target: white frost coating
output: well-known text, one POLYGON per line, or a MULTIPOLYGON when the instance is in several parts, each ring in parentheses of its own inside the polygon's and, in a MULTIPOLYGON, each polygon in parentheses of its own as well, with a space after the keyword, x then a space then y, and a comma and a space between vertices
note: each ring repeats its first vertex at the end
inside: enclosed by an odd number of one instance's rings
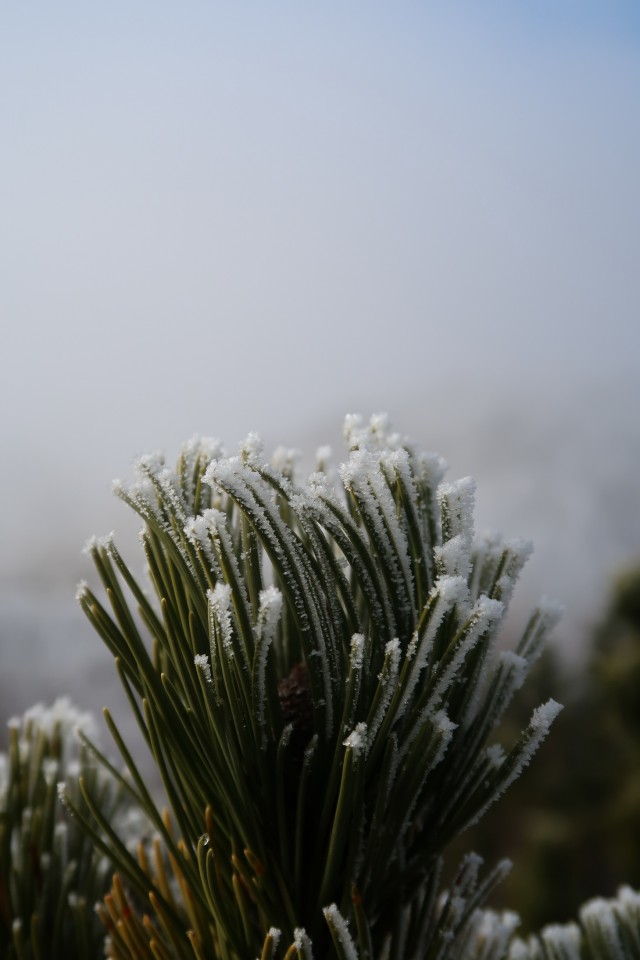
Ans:
POLYGON ((617 920, 612 902, 601 898, 595 898, 584 905, 579 912, 580 919, 589 939, 593 938, 596 944, 600 938, 605 942, 611 957, 623 957, 622 946, 619 938, 617 920))
POLYGON ((288 473, 292 472, 294 465, 300 461, 302 455, 300 450, 296 448, 287 448, 283 446, 279 446, 274 451, 271 460, 272 466, 283 473, 288 473))
POLYGON ((535 709, 528 726, 522 736, 518 754, 513 760, 506 774, 491 797, 466 826, 478 822, 490 806, 497 800, 520 775, 530 762, 539 747, 546 737, 553 722, 563 707, 551 698, 544 704, 535 709))
POLYGON ((219 438, 204 436, 194 434, 182 447, 180 452, 182 456, 191 460, 196 460, 199 456, 209 461, 224 455, 224 450, 222 442, 219 438))
POLYGON ((210 569, 217 569, 218 565, 212 545, 210 536, 211 530, 210 526, 204 514, 196 517, 190 517, 184 527, 184 532, 186 537, 193 546, 202 551, 209 565, 210 569))
POLYGON ((519 652, 532 664, 540 654, 545 640, 550 631, 554 628, 564 611, 563 605, 543 597, 534 611, 531 617, 523 638, 518 648, 519 652))
POLYGON ((450 720, 445 711, 439 711, 433 717, 433 723, 435 732, 440 738, 440 744, 436 754, 433 759, 430 766, 430 770, 434 769, 442 761, 450 743, 457 725, 450 720))
POLYGON ((292 506, 297 513, 299 508, 303 507, 309 497, 316 498, 322 496, 328 496, 333 492, 329 477, 324 471, 318 470, 309 475, 307 483, 308 485, 304 495, 295 495, 295 504, 292 499, 292 506))
POLYGON ((512 942, 509 949, 508 960, 532 960, 532 956, 526 943, 519 939, 517 939, 512 942))
POLYGON ((461 534, 472 541, 474 532, 473 519, 476 486, 475 481, 472 477, 466 477, 452 483, 444 482, 439 485, 436 494, 443 513, 443 539, 447 540, 461 534))
POLYGON ((242 471, 241 457, 235 456, 215 460, 210 463, 203 476, 203 481, 213 487, 217 486, 218 481, 223 482, 231 479, 238 473, 242 471))
POLYGON ((232 622, 230 609, 231 599, 231 590, 228 584, 218 582, 214 589, 208 592, 210 627, 215 632, 215 626, 219 626, 223 648, 230 658, 234 657, 232 622))
POLYGON ((439 546, 435 547, 433 552, 437 563, 437 568, 441 576, 456 577, 462 577, 466 581, 469 575, 471 563, 471 543, 470 538, 462 534, 458 534, 439 546))
POLYGON ((279 621, 281 614, 283 602, 283 596, 280 590, 276 587, 272 585, 260 591, 259 600, 258 629, 260 636, 264 636, 267 634, 273 635, 279 621))
POLYGON ((503 747, 499 744, 494 744, 486 749, 485 754, 486 757, 489 762, 490 766, 496 769, 500 767, 504 761, 505 757, 505 753, 503 747))
POLYGON ((163 452, 159 450, 152 453, 141 455, 134 463, 134 469, 137 475, 142 476, 156 476, 165 466, 165 458, 163 452))
POLYGON ((634 891, 631 887, 624 885, 617 890, 617 898, 618 904, 626 910, 636 911, 640 911, 640 892, 634 891))
POLYGON ((343 436, 349 446, 353 444, 357 445, 359 435, 362 425, 362 416, 359 414, 347 414, 344 419, 343 430, 343 436))
POLYGON ((240 447, 240 455, 245 462, 251 463, 260 461, 263 457, 264 445, 262 440, 258 434, 254 432, 250 432, 240 447))
POLYGON ((476 602, 467 621, 464 633, 453 656, 439 676, 432 694, 432 701, 434 705, 438 704, 457 674, 468 653, 490 626, 501 618, 504 608, 503 604, 499 600, 494 600, 483 595, 476 602))
POLYGON ((283 596, 280 590, 272 585, 260 591, 259 598, 259 607, 257 627, 257 632, 259 643, 259 653, 257 665, 257 691, 258 695, 257 708, 257 718, 259 726, 263 726, 265 722, 266 700, 266 676, 267 662, 269 649, 275 638, 282 611, 283 601, 283 596))
MULTIPOLYGON (((509 563, 513 565, 517 575, 534 552, 534 546, 531 540, 523 538, 515 538, 507 540, 504 545, 509 551, 510 557, 509 563)), ((509 569, 509 575, 514 577, 514 572, 509 569)))
POLYGON ((331 929, 335 934, 343 950, 346 960, 358 960, 358 954, 354 943, 349 932, 347 922, 340 913, 335 902, 329 906, 322 909, 327 922, 331 929))
POLYGON ((464 578, 455 576, 453 577, 442 577, 437 580, 431 593, 436 592, 449 609, 454 603, 466 600, 468 595, 467 586, 464 578))
POLYGON ((562 705, 550 698, 548 701, 534 710, 530 723, 530 727, 534 730, 541 733, 543 738, 547 734, 553 722, 562 709, 562 705))
POLYGON ((97 727, 94 716, 89 712, 78 710, 68 697, 62 697, 55 700, 51 707, 46 707, 41 703, 35 705, 25 711, 22 722, 23 729, 27 732, 32 728, 42 730, 47 737, 51 738, 55 730, 59 730, 66 748, 70 749, 72 744, 77 738, 78 731, 82 731, 86 735, 92 738, 97 737, 97 727))
POLYGON ((184 524, 187 518, 187 511, 177 475, 168 469, 163 469, 158 475, 157 480, 159 484, 161 492, 167 502, 171 507, 177 519, 184 524))
MULTIPOLYGON (((493 595, 497 596, 507 607, 510 602, 516 583, 525 564, 533 552, 533 546, 531 541, 519 538, 509 540, 502 544, 496 543, 493 553, 492 562, 495 568, 492 574, 492 579, 501 569, 501 574, 494 588, 493 595)), ((482 566, 482 561, 479 555, 477 561, 478 566, 482 566)))
POLYGON ((294 944, 297 950, 305 950, 305 955, 311 960, 312 960, 312 944, 304 928, 294 928, 294 944))
POLYGON ((203 514, 210 525, 212 536, 218 543, 221 550, 232 569, 235 582, 238 586, 243 600, 247 602, 245 580, 241 573, 228 524, 227 515, 221 510, 213 508, 206 510, 203 514))
MULTIPOLYGON (((449 924, 453 926, 457 926, 463 916, 466 905, 466 901, 464 897, 457 895, 453 895, 447 900, 447 905, 449 912, 449 924)), ((453 931, 449 931, 452 937, 453 935, 453 931)))
POLYGON ((370 722, 369 726, 368 745, 373 744, 377 733, 382 723, 393 694, 397 685, 401 652, 400 642, 398 638, 394 638, 385 645, 385 656, 382 669, 378 677, 381 690, 381 695, 375 713, 370 722))
POLYGON ((442 456, 436 453, 419 453, 417 459, 424 477, 433 491, 435 492, 441 484, 448 468, 448 463, 442 456))
POLYGON ((548 951, 550 956, 554 956, 561 951, 563 960, 581 960, 581 934, 578 925, 573 922, 565 925, 555 924, 546 925, 541 932, 540 937, 548 951))
POLYGON ((181 447, 179 455, 180 474, 187 501, 191 507, 194 502, 196 491, 197 478, 201 472, 203 464, 207 464, 213 460, 224 455, 224 451, 221 441, 216 438, 194 435, 181 447))
POLYGON ((565 609, 564 605, 552 599, 546 597, 542 597, 538 605, 538 610, 543 621, 546 630, 550 630, 554 628, 564 614, 565 609))
POLYGON ((56 778, 58 777, 60 772, 58 759, 47 757, 42 761, 42 771, 45 782, 47 786, 51 786, 56 782, 56 778))
POLYGON ((202 673, 204 679, 207 684, 211 685, 213 681, 212 680, 211 668, 209 660, 205 654, 194 655, 194 664, 199 672, 202 673))
POLYGON ((372 414, 370 418, 370 431, 372 435, 379 437, 382 443, 385 443, 390 427, 390 422, 388 412, 380 412, 382 413, 372 414))
POLYGON ((272 488, 256 470, 242 464, 238 458, 215 461, 208 467, 203 479, 214 487, 219 487, 232 497, 249 517, 261 536, 266 540, 276 559, 275 563, 280 567, 284 581, 288 582, 293 594, 297 616, 302 630, 309 630, 317 647, 311 652, 321 657, 326 707, 325 723, 327 736, 331 733, 333 725, 332 673, 329 661, 327 646, 322 640, 324 632, 317 605, 308 601, 316 592, 315 582, 311 580, 308 569, 301 554, 299 543, 293 531, 284 522, 274 501, 272 488))
POLYGON ((75 598, 78 603, 82 603, 83 599, 84 601, 87 596, 89 591, 89 586, 86 580, 82 579, 78 584, 76 588, 75 598))
POLYGON ((529 669, 529 664, 527 660, 513 651, 503 651, 498 655, 499 662, 508 672, 509 676, 507 688, 505 692, 504 703, 505 708, 513 693, 520 689, 524 683, 529 669))
MULTIPOLYGON (((57 783, 57 795, 59 800, 68 811, 72 813, 67 794, 67 787, 65 781, 61 781, 57 783)), ((59 824, 56 826, 66 827, 66 824, 59 824)))
POLYGON ((365 639, 363 634, 356 633, 351 637, 350 652, 350 666, 352 670, 362 670, 363 660, 365 639))
POLYGON ((460 960, 502 960, 506 956, 507 948, 520 921, 516 913, 509 911, 498 913, 492 910, 476 910, 466 928, 468 932, 463 940, 460 952, 460 960))
POLYGON ((421 641, 416 631, 407 649, 407 660, 414 660, 409 677, 405 685, 402 702, 398 714, 398 718, 402 717, 413 695, 421 673, 425 666, 433 645, 436 634, 444 618, 457 602, 466 602, 468 591, 465 579, 461 577, 441 577, 436 582, 430 593, 428 604, 433 604, 428 620, 427 628, 423 635, 421 641))
POLYGON ((362 722, 357 724, 354 729, 343 742, 344 747, 351 748, 355 756, 359 756, 362 751, 366 748, 367 740, 367 724, 362 722))
POLYGON ((376 536, 381 544, 384 552, 384 561, 388 564, 390 573, 398 588, 399 594, 405 596, 404 608, 411 607, 413 580, 410 554, 407 539, 398 519, 395 502, 380 466, 379 459, 368 450, 353 450, 347 463, 340 465, 338 472, 346 489, 352 491, 362 503, 373 524, 376 536))

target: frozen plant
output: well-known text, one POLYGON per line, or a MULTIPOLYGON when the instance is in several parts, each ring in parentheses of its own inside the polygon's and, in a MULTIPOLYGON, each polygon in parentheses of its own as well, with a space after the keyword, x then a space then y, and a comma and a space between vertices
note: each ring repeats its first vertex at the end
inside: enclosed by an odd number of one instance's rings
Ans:
POLYGON ((78 592, 82 608, 111 651, 127 696, 163 782, 169 810, 160 810, 110 714, 105 717, 131 775, 123 785, 156 831, 151 841, 128 845, 88 781, 78 781, 79 798, 66 797, 67 807, 118 871, 98 913, 108 930, 107 953, 114 960, 313 960, 507 960, 560 957, 607 960, 637 956, 638 907, 630 892, 620 896, 625 908, 586 906, 579 928, 544 932, 527 944, 513 940, 518 917, 485 910, 486 897, 510 866, 504 861, 485 871, 479 857, 468 853, 442 888, 443 861, 451 841, 482 816, 527 766, 561 708, 552 699, 535 710, 516 743, 497 743, 495 730, 559 615, 556 605, 543 601, 534 611, 515 650, 500 650, 495 641, 530 546, 525 541, 475 537, 473 526, 473 481, 443 482, 444 464, 389 431, 385 417, 348 417, 344 428, 350 454, 334 477, 326 448, 319 452, 317 469, 303 486, 294 481, 294 453, 281 450, 270 464, 253 434, 234 457, 226 457, 217 441, 190 440, 172 471, 158 455, 140 459, 134 485, 117 484, 117 493, 144 521, 141 538, 154 598, 135 579, 111 537, 89 545, 107 602, 84 583, 78 592))
MULTIPOLYGON (((68 813, 65 802, 84 810, 79 783, 79 777, 96 798, 96 804, 122 834, 126 817, 120 789, 86 745, 86 735, 95 735, 95 724, 90 714, 80 712, 64 697, 47 708, 39 704, 9 723, 8 753, 0 755, 0 955, 7 960, 44 960, 50 958, 93 960, 100 954, 105 931, 94 911, 95 902, 106 893, 112 867, 89 836, 68 813)), ((140 830, 140 817, 136 817, 135 829, 140 830)))
POLYGON ((546 926, 538 936, 531 936, 526 943, 518 938, 513 941, 508 956, 508 960, 606 960, 634 960, 640 956, 640 895, 627 887, 620 887, 616 897, 611 899, 595 898, 584 904, 580 911, 579 923, 557 924, 546 926))
POLYGON ((474 482, 443 483, 443 461, 420 453, 375 416, 368 425, 350 416, 344 429, 350 452, 334 483, 326 472, 328 455, 303 487, 293 480, 293 456, 280 454, 277 466, 266 462, 258 438, 251 436, 236 456, 225 457, 218 442, 191 440, 171 471, 160 456, 142 458, 134 485, 117 484, 117 492, 144 520, 141 540, 157 602, 148 599, 110 537, 90 547, 108 602, 84 585, 79 603, 113 654, 127 695, 164 784, 174 826, 158 809, 111 717, 108 721, 131 775, 133 796, 158 831, 156 861, 150 864, 144 850, 134 854, 118 839, 86 785, 84 824, 102 835, 120 875, 108 905, 119 933, 111 938, 112 957, 126 956, 126 936, 134 937, 141 956, 238 959, 275 957, 450 960, 466 955, 491 922, 479 923, 479 908, 507 866, 502 863, 483 876, 478 857, 465 858, 449 891, 440 891, 441 861, 449 843, 488 809, 529 763, 560 709, 552 699, 536 710, 515 744, 494 742, 496 727, 559 615, 556 606, 544 602, 534 611, 515 651, 498 651, 495 639, 530 546, 526 542, 476 538, 473 529, 474 482))

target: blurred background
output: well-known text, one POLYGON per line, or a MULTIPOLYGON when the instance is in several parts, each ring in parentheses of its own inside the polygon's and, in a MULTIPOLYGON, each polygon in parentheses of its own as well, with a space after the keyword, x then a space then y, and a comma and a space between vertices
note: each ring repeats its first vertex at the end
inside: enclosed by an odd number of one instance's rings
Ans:
MULTIPOLYGON (((387 410, 396 428, 448 459, 451 477, 473 474, 478 481, 477 526, 532 538, 536 545, 508 631, 515 633, 539 594, 552 595, 568 607, 539 689, 578 703, 539 783, 571 782, 566 810, 596 788, 565 774, 579 754, 568 732, 582 739, 585 771, 594 760, 584 716, 599 730, 615 721, 593 709, 598 643, 623 649, 621 676, 630 675, 635 648, 616 611, 621 589, 613 580, 640 560, 640 446, 638 364, 640 341, 640 8, 636 2, 412 2, 274 3, 36 2, 0 10, 0 308, 1 326, 0 721, 38 700, 69 692, 82 707, 121 704, 111 662, 74 605, 75 583, 92 572, 80 549, 89 535, 112 530, 135 568, 137 522, 110 493, 112 477, 130 477, 133 457, 162 447, 172 460, 181 442, 196 432, 223 437, 231 450, 252 429, 268 443, 313 451, 328 442, 340 461, 343 414, 387 410)), ((590 872, 585 897, 632 878, 623 862, 590 872)), ((563 919, 572 906, 556 896, 530 906, 531 921, 563 919)), ((604 745, 611 761, 602 775, 609 794, 630 766, 604 745)), ((567 840, 574 814, 539 829, 567 840)), ((539 833, 517 819, 508 846, 525 833, 542 849, 539 833)), ((566 846, 556 860, 585 874, 566 846)))

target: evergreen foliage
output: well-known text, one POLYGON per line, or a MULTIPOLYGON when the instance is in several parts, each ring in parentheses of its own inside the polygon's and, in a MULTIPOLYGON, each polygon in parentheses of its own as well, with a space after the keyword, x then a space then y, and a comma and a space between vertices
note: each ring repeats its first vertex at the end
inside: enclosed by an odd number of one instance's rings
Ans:
MULTIPOLYGON (((90 927, 88 897, 103 898, 95 913, 107 929, 107 955, 115 960, 313 960, 615 960, 639 957, 637 897, 625 889, 614 904, 586 906, 574 931, 514 941, 518 917, 484 909, 488 894, 509 868, 507 860, 485 870, 478 855, 466 854, 445 889, 441 880, 444 857, 453 840, 482 817, 529 763, 561 707, 551 699, 535 709, 513 742, 499 743, 496 729, 558 617, 558 607, 545 601, 535 609, 515 650, 500 650, 496 641, 517 578, 531 550, 527 542, 474 536, 472 480, 443 483, 443 462, 417 451, 376 416, 366 425, 350 416, 345 427, 349 456, 334 477, 323 455, 304 487, 295 482, 292 455, 281 451, 270 464, 252 435, 234 458, 225 456, 218 442, 194 439, 183 448, 174 471, 158 456, 140 459, 136 483, 116 486, 119 496, 144 520, 141 541, 155 598, 141 587, 111 537, 89 543, 103 591, 80 585, 79 604, 113 655, 126 694, 162 781, 168 809, 158 804, 108 710, 104 716, 127 768, 121 774, 83 734, 80 772, 60 772, 63 823, 70 812, 84 852, 72 874, 83 890, 60 908, 90 927), (134 845, 115 810, 134 810, 141 819, 134 845), (115 873, 105 894, 105 862, 115 873)), ((14 755, 2 806, 2 875, 15 885, 14 852, 31 842, 33 817, 18 810, 32 806, 32 788, 19 793, 14 755)), ((74 955, 73 951, 24 953, 19 934, 23 922, 13 900, 4 911, 17 959, 74 955)), ((27 764, 40 791, 37 801, 51 819, 52 790, 38 745, 27 764)), ((96 956, 95 947, 82 947, 77 957, 96 956)))
POLYGON ((614 580, 606 609, 592 636, 585 636, 584 663, 563 666, 549 648, 539 660, 507 717, 505 735, 525 721, 529 711, 544 693, 550 693, 566 705, 552 736, 536 761, 535 775, 517 781, 502 803, 478 824, 464 840, 489 860, 508 851, 515 864, 499 893, 499 901, 517 904, 522 929, 529 931, 577 916, 581 904, 597 891, 600 896, 612 897, 623 880, 637 890, 640 886, 640 657, 640 570, 636 563, 614 580))
MULTIPOLYGON (((135 798, 155 825, 207 920, 213 954, 236 959, 260 954, 269 928, 281 930, 284 953, 304 933, 317 952, 366 957, 428 956, 442 938, 446 956, 458 956, 457 936, 503 867, 479 882, 476 864, 449 917, 438 912, 438 877, 444 848, 501 795, 529 761, 559 709, 553 701, 535 710, 520 738, 505 752, 490 736, 558 615, 553 605, 536 609, 516 652, 496 652, 495 639, 517 576, 531 549, 525 542, 473 539, 473 481, 442 484, 442 461, 416 453, 375 418, 367 428, 351 419, 346 428, 351 453, 334 488, 325 473, 316 472, 304 488, 294 483, 290 458, 275 466, 267 463, 255 438, 250 438, 237 457, 225 458, 215 443, 195 441, 185 447, 174 472, 159 458, 143 458, 136 483, 117 492, 145 520, 142 542, 159 605, 155 608, 139 587, 112 540, 92 543, 91 552, 110 603, 106 608, 87 586, 81 590, 80 603, 113 653, 136 716, 160 771, 183 848, 178 849, 110 718, 109 722, 131 771, 135 798), (135 601, 153 646, 147 646, 126 593, 135 601)), ((146 899, 150 878, 116 842, 110 852, 132 889, 146 899)), ((184 941, 184 923, 155 884, 152 889, 173 941, 184 941)))
POLYGON ((106 891, 113 865, 100 854, 89 837, 57 797, 65 779, 69 801, 79 810, 87 813, 79 788, 79 776, 94 796, 96 805, 124 839, 131 829, 140 834, 143 820, 135 810, 129 811, 114 780, 95 761, 88 747, 75 736, 77 730, 83 737, 95 728, 90 714, 81 714, 65 699, 60 699, 48 710, 39 705, 28 710, 22 719, 10 720, 8 753, 0 755, 0 956, 9 960, 42 960, 56 957, 71 960, 94 960, 100 953, 105 931, 93 908, 106 891))

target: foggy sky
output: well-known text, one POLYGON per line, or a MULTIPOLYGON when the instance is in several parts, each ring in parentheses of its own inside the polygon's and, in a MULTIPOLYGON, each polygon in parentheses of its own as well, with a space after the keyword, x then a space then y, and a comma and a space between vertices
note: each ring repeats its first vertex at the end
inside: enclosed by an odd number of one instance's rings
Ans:
POLYGON ((640 161, 640 20, 636 3, 454 4, 126 3, 5 5, 0 15, 0 316, 2 320, 0 572, 8 595, 16 582, 53 582, 74 594, 67 566, 89 534, 110 528, 123 509, 111 504, 110 480, 128 473, 133 456, 161 447, 175 454, 179 442, 197 432, 222 436, 232 445, 254 429, 269 442, 309 448, 337 435, 344 412, 388 410, 395 424, 487 484, 479 504, 491 525, 512 527, 542 542, 548 590, 581 600, 572 564, 583 572, 587 603, 601 574, 640 550, 639 526, 616 517, 599 537, 585 526, 603 504, 637 505, 638 409, 640 161))

